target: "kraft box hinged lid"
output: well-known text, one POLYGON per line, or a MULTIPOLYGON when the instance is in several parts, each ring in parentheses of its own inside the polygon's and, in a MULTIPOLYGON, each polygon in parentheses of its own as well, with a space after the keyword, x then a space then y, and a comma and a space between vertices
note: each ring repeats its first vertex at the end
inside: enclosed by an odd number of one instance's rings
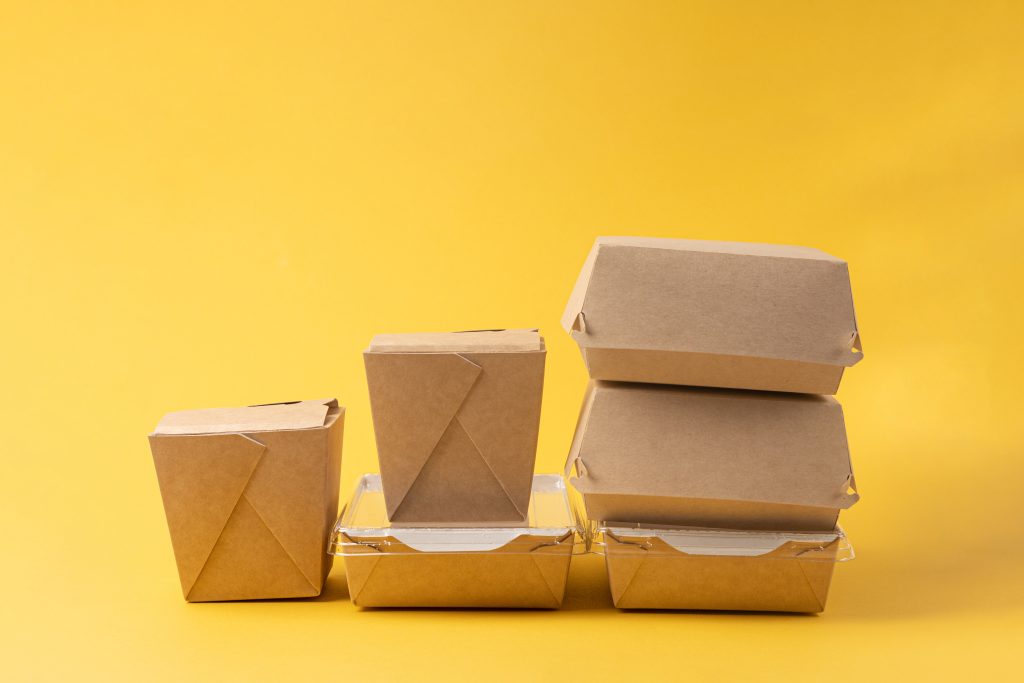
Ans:
POLYGON ((632 237, 599 237, 587 258, 562 317, 562 324, 578 344, 593 379, 831 394, 835 393, 844 370, 862 358, 847 263, 815 249, 794 246, 632 237))
POLYGON ((832 530, 839 512, 857 501, 841 406, 833 397, 824 396, 592 381, 588 388, 566 467, 577 471, 570 483, 583 494, 590 519, 748 529, 832 530))

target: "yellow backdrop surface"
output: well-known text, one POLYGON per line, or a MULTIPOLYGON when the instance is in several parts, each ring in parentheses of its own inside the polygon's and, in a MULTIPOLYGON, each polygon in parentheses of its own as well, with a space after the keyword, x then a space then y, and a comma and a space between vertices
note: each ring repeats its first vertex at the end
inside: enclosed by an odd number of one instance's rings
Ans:
POLYGON ((1020 3, 462 2, 75 3, 4 2, 0 16, 0 276, 2 411, 0 677, 9 680, 373 680, 395 678, 546 680, 677 677, 806 680, 1013 676, 1011 648, 1024 642, 1022 338, 1024 179, 1024 14, 1020 3), (848 374, 841 392, 862 500, 842 520, 860 556, 838 567, 827 612, 820 616, 621 612, 612 609, 600 558, 574 561, 565 609, 557 612, 361 611, 349 603, 340 561, 318 601, 189 605, 182 601, 146 435, 167 410, 335 396, 348 407, 342 488, 377 465, 360 351, 376 332, 540 326, 550 348, 537 468, 555 472, 566 454, 586 380, 582 361, 557 322, 583 258, 597 234, 628 234, 807 244, 849 260, 866 359, 848 374))

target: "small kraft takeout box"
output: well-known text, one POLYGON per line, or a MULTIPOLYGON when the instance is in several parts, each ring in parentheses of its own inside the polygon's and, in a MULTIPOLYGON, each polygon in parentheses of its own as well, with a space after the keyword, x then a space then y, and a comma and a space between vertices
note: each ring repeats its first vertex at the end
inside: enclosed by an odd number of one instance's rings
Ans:
POLYGON ((620 608, 778 611, 816 613, 824 610, 835 563, 853 559, 853 551, 839 527, 828 533, 760 532, 619 525, 613 523, 599 527, 597 545, 605 554, 613 603, 620 608))
POLYGON ((397 528, 388 523, 380 476, 371 474, 362 477, 333 534, 333 553, 344 557, 350 596, 354 604, 365 607, 467 607, 558 608, 562 601, 579 523, 562 478, 557 475, 534 475, 528 519, 520 528, 499 527, 397 528))
POLYGON ((190 602, 307 597, 319 595, 334 558, 327 553, 328 538, 337 512, 344 410, 332 399, 244 407, 173 412, 163 417, 149 438, 184 597, 190 602))
POLYGON ((497 330, 472 332, 376 335, 364 355, 375 435, 388 518, 395 525, 478 526, 521 525, 526 518, 536 452, 546 350, 538 330, 497 330))
POLYGON ((815 249, 791 246, 633 237, 599 237, 587 257, 562 318, 562 325, 578 344, 591 378, 595 379, 825 394, 835 394, 845 369, 862 359, 847 263, 815 249))
POLYGON ((832 396, 760 392, 592 381, 588 388, 566 466, 567 476, 574 466, 578 475, 570 482, 583 496, 588 518, 597 521, 620 520, 641 523, 756 530, 832 531, 841 511, 857 501, 841 406, 832 396))

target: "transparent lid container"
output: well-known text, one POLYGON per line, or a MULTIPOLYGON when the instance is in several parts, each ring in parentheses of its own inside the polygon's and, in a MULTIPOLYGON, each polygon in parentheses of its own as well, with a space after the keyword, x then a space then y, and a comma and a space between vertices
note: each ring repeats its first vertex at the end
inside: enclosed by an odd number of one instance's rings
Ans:
POLYGON ((541 545, 562 545, 577 552, 584 551, 581 517, 576 504, 570 497, 563 478, 555 474, 534 474, 527 524, 517 527, 392 527, 387 517, 385 503, 379 474, 366 474, 361 478, 351 499, 343 511, 333 531, 330 552, 339 556, 359 554, 376 551, 390 553, 448 553, 531 552, 541 545))
POLYGON ((833 532, 785 532, 726 530, 691 527, 645 526, 614 523, 605 523, 591 527, 593 552, 608 554, 621 550, 645 551, 649 554, 668 556, 681 556, 746 557, 768 559, 791 559, 842 562, 854 559, 854 550, 842 529, 837 526, 833 532))

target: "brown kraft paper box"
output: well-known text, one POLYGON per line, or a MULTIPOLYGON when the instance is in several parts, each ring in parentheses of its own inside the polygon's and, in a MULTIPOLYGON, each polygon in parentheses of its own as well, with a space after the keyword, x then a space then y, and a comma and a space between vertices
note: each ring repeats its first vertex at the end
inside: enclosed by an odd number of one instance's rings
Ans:
POLYGON ((847 263, 815 249, 794 246, 633 237, 599 237, 587 257, 562 318, 562 325, 578 344, 592 379, 825 394, 835 394, 845 369, 862 359, 847 263))
POLYGON ((364 475, 337 525, 331 550, 343 558, 352 603, 362 607, 395 607, 558 608, 563 600, 578 524, 564 481, 557 475, 534 475, 529 521, 520 528, 503 527, 497 528, 425 528, 389 527, 383 504, 379 475, 364 475))
POLYGON ((825 396, 592 381, 589 385, 566 466, 566 475, 575 467, 578 476, 569 482, 583 495, 588 518, 598 521, 617 520, 645 524, 663 524, 757 530, 832 531, 840 512, 857 501, 841 406, 833 397, 825 396))
POLYGON ((350 545, 344 560, 352 603, 362 607, 415 607, 558 608, 563 600, 573 547, 572 533, 558 537, 524 534, 500 548, 480 553, 422 553, 390 537, 379 546, 355 536, 344 539, 350 545))
POLYGON ((377 335, 364 354, 376 441, 388 516, 394 525, 439 526, 469 526, 518 525, 526 519, 537 444, 546 350, 537 330, 500 330, 471 332, 377 335))
POLYGON ((642 529, 623 528, 603 530, 604 548, 613 602, 619 608, 777 611, 816 613, 824 610, 842 536, 837 532, 818 534, 790 534, 642 529))
POLYGON ((307 597, 319 595, 334 558, 325 552, 337 511, 344 410, 332 399, 255 406, 174 412, 163 417, 149 438, 184 596, 190 602, 307 597))

